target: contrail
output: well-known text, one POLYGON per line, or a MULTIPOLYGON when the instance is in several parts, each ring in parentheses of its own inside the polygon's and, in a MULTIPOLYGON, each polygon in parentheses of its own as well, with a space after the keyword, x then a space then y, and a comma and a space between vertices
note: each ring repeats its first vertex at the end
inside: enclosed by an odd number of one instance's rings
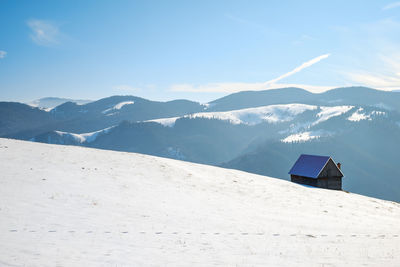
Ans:
POLYGON ((324 54, 308 61, 302 64, 291 71, 280 76, 272 80, 265 82, 266 86, 268 84, 273 84, 279 81, 296 73, 308 67, 309 67, 318 62, 329 57, 331 55, 329 54, 324 54))

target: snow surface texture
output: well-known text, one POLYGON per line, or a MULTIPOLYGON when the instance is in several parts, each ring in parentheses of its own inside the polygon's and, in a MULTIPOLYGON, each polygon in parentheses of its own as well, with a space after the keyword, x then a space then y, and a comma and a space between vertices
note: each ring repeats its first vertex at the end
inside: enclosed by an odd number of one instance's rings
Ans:
POLYGON ((115 105, 111 108, 109 108, 101 112, 104 114, 110 113, 112 111, 120 110, 123 106, 128 105, 134 104, 134 101, 123 101, 125 102, 121 102, 115 105))
POLYGON ((43 110, 48 112, 50 111, 57 106, 67 102, 73 102, 79 105, 87 104, 88 103, 92 101, 88 100, 77 100, 65 98, 51 97, 47 97, 39 99, 26 103, 24 103, 33 107, 36 107, 43 110))
POLYGON ((234 124, 242 124, 253 125, 265 122, 273 123, 282 122, 293 120, 294 116, 295 116, 304 112, 307 110, 313 110, 318 107, 310 105, 302 104, 287 104, 285 105, 272 105, 254 108, 243 109, 224 112, 209 112, 199 113, 188 115, 191 118, 203 118, 214 119, 227 120, 234 124))
POLYGON ((311 127, 328 120, 334 117, 339 116, 349 111, 355 107, 353 106, 336 106, 330 107, 301 104, 282 104, 280 105, 272 105, 254 108, 250 108, 223 112, 204 112, 187 115, 181 117, 165 118, 149 120, 146 122, 156 122, 168 127, 174 127, 176 120, 180 118, 200 118, 226 120, 233 124, 240 124, 255 125, 263 122, 274 123, 292 121, 296 116, 305 112, 306 111, 317 111, 316 120, 308 123, 303 123, 300 125, 292 125, 292 134, 280 140, 283 142, 287 143, 294 142, 305 142, 325 136, 329 136, 335 133, 323 132, 319 130, 315 131, 309 131, 311 127), (302 131, 298 129, 307 129, 302 131), (320 111, 318 112, 318 107, 320 111))
MULTIPOLYGON (((348 112, 354 108, 354 106, 338 106, 328 107, 320 106, 321 111, 316 115, 317 120, 311 123, 303 123, 295 125, 291 125, 292 129, 289 129, 289 131, 296 132, 280 140, 285 143, 299 142, 305 142, 310 141, 324 137, 331 136, 335 134, 334 132, 322 131, 323 130, 309 131, 311 127, 337 116, 340 116, 348 112), (303 129, 303 127, 307 131, 299 131, 299 129, 303 129)), ((350 121, 357 122, 363 120, 371 120, 375 116, 382 116, 386 115, 386 112, 380 111, 372 111, 368 113, 368 114, 364 112, 364 109, 360 107, 346 119, 350 121)))
POLYGON ((340 106, 326 107, 322 106, 320 107, 321 111, 317 114, 318 120, 313 123, 313 125, 315 125, 322 122, 327 120, 333 117, 339 116, 347 112, 353 108, 355 107, 353 106, 340 106))
POLYGON ((400 204, 344 192, 306 187, 282 180, 226 169, 139 154, 99 150, 70 146, 52 145, 4 139, 0 139, 0 266, 364 266, 400 266, 400 204))
POLYGON ((363 108, 359 108, 349 117, 348 118, 349 121, 353 121, 355 122, 363 120, 372 120, 372 116, 382 116, 386 115, 386 112, 380 111, 371 111, 368 115, 367 113, 363 113, 364 109, 363 108))
MULTIPOLYGON (((317 109, 317 106, 308 105, 304 104, 284 104, 280 105, 272 105, 254 108, 250 108, 223 112, 204 112, 187 115, 183 116, 185 118, 198 118, 215 119, 224 120, 228 121, 233 124, 240 124, 255 125, 264 122, 273 123, 289 121, 293 120, 295 116, 300 114, 308 110, 313 110, 317 109)), ((173 127, 176 120, 181 117, 175 117, 173 118, 165 118, 161 119, 149 120, 150 121, 157 122, 169 127, 173 127)))
POLYGON ((317 120, 310 124, 310 126, 314 126, 333 117, 342 115, 355 107, 353 106, 338 106, 328 107, 322 106, 320 107, 312 105, 300 104, 282 104, 280 105, 272 105, 254 108, 251 108, 236 110, 221 112, 203 112, 187 115, 181 117, 165 118, 149 120, 146 122, 156 122, 169 127, 173 127, 177 119, 182 118, 200 118, 226 120, 233 124, 240 124, 255 125, 264 122, 275 123, 291 121, 298 115, 306 111, 315 110, 319 108, 321 110, 316 116, 317 120))
POLYGON ((109 132, 111 129, 115 127, 116 126, 112 126, 104 129, 93 132, 79 134, 67 132, 57 131, 55 131, 55 133, 61 136, 66 136, 74 140, 79 143, 83 143, 85 142, 89 143, 95 141, 98 136, 109 132))
POLYGON ((173 117, 169 118, 165 118, 149 120, 146 122, 154 122, 164 125, 162 126, 173 127, 175 124, 176 120, 180 118, 181 117, 173 117))
POLYGON ((309 141, 313 139, 317 139, 321 137, 322 136, 327 136, 331 135, 330 133, 326 131, 319 130, 317 131, 308 131, 294 134, 287 137, 281 140, 282 142, 287 143, 298 142, 302 142, 309 141))

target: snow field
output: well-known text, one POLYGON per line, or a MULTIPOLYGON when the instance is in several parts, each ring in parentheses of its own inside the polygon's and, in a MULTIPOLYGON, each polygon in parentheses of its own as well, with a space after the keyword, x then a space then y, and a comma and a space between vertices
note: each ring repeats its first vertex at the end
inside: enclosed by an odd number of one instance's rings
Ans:
POLYGON ((9 266, 256 266, 319 266, 323 265, 344 266, 359 266, 365 264, 372 266, 400 266, 400 204, 339 191, 310 188, 273 178, 220 168, 132 153, 116 152, 69 146, 51 145, 4 139, 0 139, 0 265, 9 266))
POLYGON ((121 102, 115 105, 114 106, 103 111, 101 112, 104 114, 106 114, 112 111, 120 110, 123 106, 127 105, 131 105, 134 104, 134 101, 123 101, 125 102, 121 102))

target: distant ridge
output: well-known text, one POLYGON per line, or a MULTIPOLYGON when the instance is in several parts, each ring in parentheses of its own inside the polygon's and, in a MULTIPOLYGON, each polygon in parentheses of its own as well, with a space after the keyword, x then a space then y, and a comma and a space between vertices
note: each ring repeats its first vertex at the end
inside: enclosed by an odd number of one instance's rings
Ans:
POLYGON ((85 104, 86 104, 93 101, 90 100, 74 99, 65 98, 53 97, 45 97, 27 103, 28 105, 40 108, 47 109, 51 109, 64 103, 69 102, 73 102, 80 105, 85 104))
POLYGON ((344 105, 362 105, 381 106, 390 109, 395 109, 400 111, 400 94, 395 93, 392 91, 386 91, 378 90, 366 87, 344 87, 332 89, 322 93, 312 93, 301 88, 289 87, 290 88, 285 88, 257 91, 245 91, 234 93, 210 102, 210 106, 209 110, 216 111, 220 111, 253 107, 276 104, 281 104, 298 103, 318 105, 344 105))

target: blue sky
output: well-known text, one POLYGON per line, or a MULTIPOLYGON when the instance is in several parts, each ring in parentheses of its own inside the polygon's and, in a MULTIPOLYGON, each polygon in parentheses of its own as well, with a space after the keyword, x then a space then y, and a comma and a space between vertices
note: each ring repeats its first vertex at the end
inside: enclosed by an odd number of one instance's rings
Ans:
POLYGON ((357 85, 362 85, 384 90, 400 89, 400 2, 392 1, 179 1, 13 1, 2 0, 0 6, 0 100, 11 101, 28 101, 47 96, 67 97, 78 99, 96 99, 112 95, 135 95, 155 100, 167 100, 183 98, 204 102, 241 90, 262 90, 290 86, 298 86, 314 92, 321 92, 330 88, 357 85))

